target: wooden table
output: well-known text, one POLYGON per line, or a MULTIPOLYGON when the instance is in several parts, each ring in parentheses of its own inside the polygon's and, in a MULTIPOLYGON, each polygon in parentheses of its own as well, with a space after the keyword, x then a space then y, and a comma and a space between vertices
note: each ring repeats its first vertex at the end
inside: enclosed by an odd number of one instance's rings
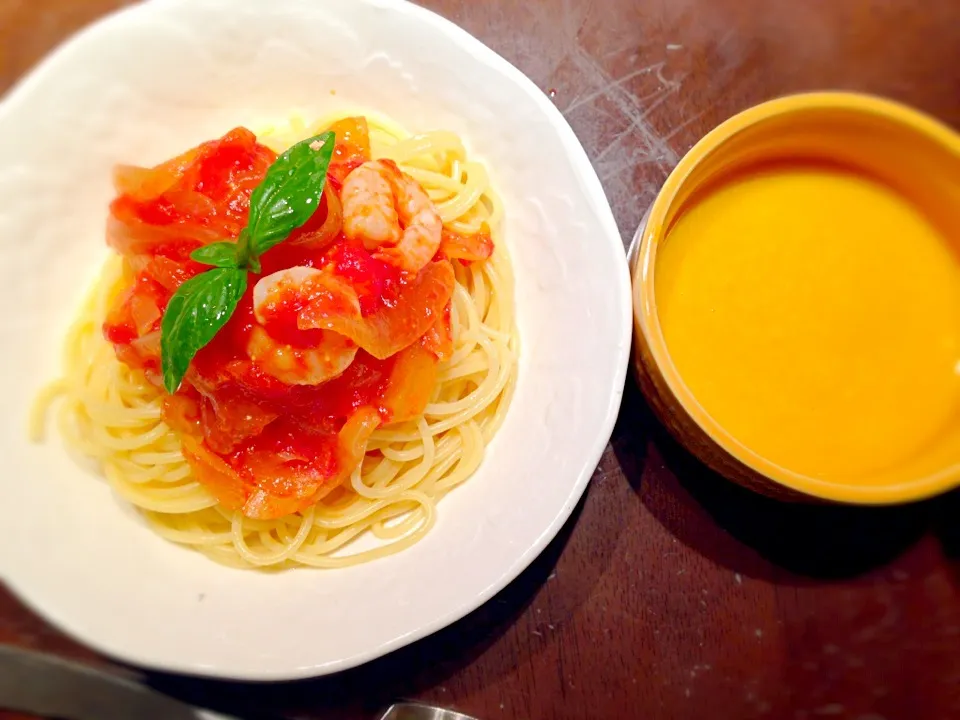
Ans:
MULTIPOLYGON (((227 710, 285 712, 298 717, 365 718, 395 697, 416 697, 471 713, 487 720, 589 718, 805 719, 960 718, 960 494, 897 509, 807 508, 776 504, 731 486, 697 465, 655 424, 631 381, 614 438, 577 513, 542 557, 499 596, 454 627, 363 668, 326 679, 279 686, 248 686, 157 676, 154 683, 182 697, 227 710)), ((778 94, 827 87, 857 89, 893 96, 960 126, 960 1, 948 0, 432 0, 425 3, 469 30, 526 72, 561 107, 592 158, 610 198, 626 243, 672 165, 701 135, 735 111, 778 94)), ((0 0, 0 89, 5 88, 67 34, 123 0, 0 0)), ((0 591, 0 640, 97 663, 106 662, 68 640, 0 591)))

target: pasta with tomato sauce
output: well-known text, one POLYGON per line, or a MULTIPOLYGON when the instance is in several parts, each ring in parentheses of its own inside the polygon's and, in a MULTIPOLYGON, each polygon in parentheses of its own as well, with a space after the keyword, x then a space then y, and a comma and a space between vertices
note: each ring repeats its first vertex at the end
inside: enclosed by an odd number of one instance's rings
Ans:
POLYGON ((461 140, 449 131, 410 135, 388 121, 355 115, 255 133, 240 127, 153 168, 119 166, 106 230, 112 257, 66 340, 63 376, 42 393, 34 418, 34 433, 41 434, 49 404, 58 400, 57 428, 69 446, 97 461, 115 492, 138 508, 158 534, 228 565, 243 567, 341 567, 392 554, 417 542, 434 525, 438 500, 473 474, 504 417, 516 378, 518 349, 510 262, 501 238, 502 206, 482 165, 469 160, 461 140))

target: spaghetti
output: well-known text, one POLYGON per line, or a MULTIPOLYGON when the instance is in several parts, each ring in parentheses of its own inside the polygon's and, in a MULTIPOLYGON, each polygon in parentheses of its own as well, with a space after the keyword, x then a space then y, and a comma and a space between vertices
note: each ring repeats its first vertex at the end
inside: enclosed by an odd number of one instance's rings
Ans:
MULTIPOLYGON (((49 405, 58 399, 57 427, 67 446, 97 461, 114 491, 139 509, 154 530, 170 541, 192 547, 220 563, 240 567, 279 568, 295 566, 345 567, 393 554, 419 541, 435 523, 438 500, 472 475, 482 460, 485 447, 503 421, 516 378, 518 341, 514 320, 512 269, 501 240, 502 207, 481 164, 469 161, 460 138, 446 131, 411 136, 391 122, 368 117, 372 157, 391 159, 428 193, 446 229, 463 234, 477 233, 487 225, 495 248, 487 260, 470 264, 454 263, 455 284, 449 308, 453 352, 439 363, 436 384, 422 414, 407 421, 381 426, 371 434, 362 460, 342 485, 308 508, 274 519, 255 519, 225 507, 196 476, 182 453, 182 438, 165 422, 164 392, 141 371, 121 362, 101 330, 115 299, 133 282, 130 264, 118 255, 109 260, 97 285, 66 337, 62 377, 40 394, 32 423, 35 436, 41 435, 49 405)), ((262 133, 259 141, 277 152, 332 122, 326 119, 311 126, 295 119, 286 127, 262 133)))

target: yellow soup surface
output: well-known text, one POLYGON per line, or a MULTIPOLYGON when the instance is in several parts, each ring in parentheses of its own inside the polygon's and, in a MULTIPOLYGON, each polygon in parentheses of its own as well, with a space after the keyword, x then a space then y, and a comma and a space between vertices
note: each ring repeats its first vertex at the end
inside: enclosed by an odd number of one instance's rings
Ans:
POLYGON ((657 309, 667 348, 680 377, 706 413, 743 445, 782 468, 826 481, 860 484, 882 477, 893 484, 907 479, 925 453, 935 453, 947 464, 960 461, 960 267, 956 248, 912 205, 879 181, 837 168, 800 164, 771 166, 734 177, 692 203, 674 223, 659 251, 655 274, 657 309))

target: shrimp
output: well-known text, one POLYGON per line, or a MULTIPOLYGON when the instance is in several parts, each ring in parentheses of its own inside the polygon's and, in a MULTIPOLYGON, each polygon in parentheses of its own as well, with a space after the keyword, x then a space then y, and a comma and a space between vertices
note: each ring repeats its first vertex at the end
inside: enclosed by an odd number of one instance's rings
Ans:
POLYGON ((325 274, 320 270, 307 267, 292 267, 261 278, 253 289, 253 302, 255 323, 248 339, 247 354, 264 372, 289 385, 318 385, 342 374, 352 363, 357 352, 357 346, 352 340, 338 333, 323 331, 321 343, 315 347, 301 347, 281 342, 269 334, 267 326, 279 320, 280 314, 310 301, 311 282, 325 274))
POLYGON ((341 196, 343 211, 343 230, 347 238, 360 241, 380 260, 410 272, 417 272, 430 262, 440 247, 442 230, 442 221, 435 206, 421 186, 413 178, 402 172, 394 162, 389 160, 367 161, 353 171, 344 180, 341 196))

